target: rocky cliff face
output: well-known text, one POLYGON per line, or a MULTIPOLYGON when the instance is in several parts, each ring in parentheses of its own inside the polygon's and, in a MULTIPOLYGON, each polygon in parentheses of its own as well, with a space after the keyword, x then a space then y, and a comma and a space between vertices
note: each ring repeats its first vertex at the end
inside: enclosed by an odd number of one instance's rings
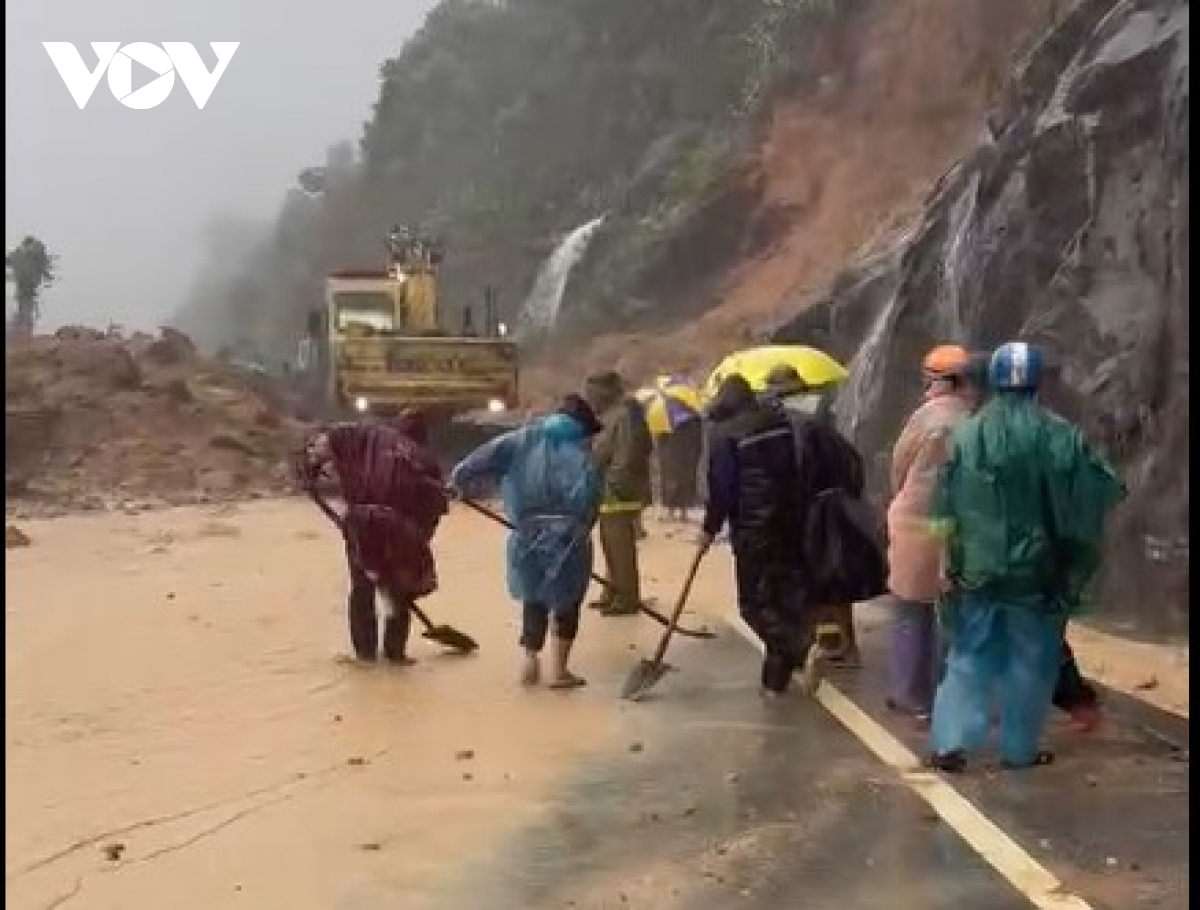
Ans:
POLYGON ((841 275, 826 296, 776 333, 779 340, 812 342, 854 362, 840 405, 841 417, 879 469, 901 423, 919 397, 919 359, 932 344, 953 339, 980 348, 1021 337, 1045 348, 1054 367, 1047 400, 1060 412, 1081 424, 1121 467, 1132 494, 1116 517, 1101 588, 1104 612, 1148 632, 1187 629, 1189 472, 1188 321, 1189 267, 1189 6, 1185 0, 1079 0, 1026 59, 999 109, 992 114, 977 149, 937 182, 919 219, 904 236, 841 275))

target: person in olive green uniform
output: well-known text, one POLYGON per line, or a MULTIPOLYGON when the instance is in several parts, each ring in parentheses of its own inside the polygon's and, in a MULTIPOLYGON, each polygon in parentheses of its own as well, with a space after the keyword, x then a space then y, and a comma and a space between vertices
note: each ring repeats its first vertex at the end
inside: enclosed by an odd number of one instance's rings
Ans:
POLYGON ((605 427, 593 441, 593 457, 602 477, 603 493, 598 524, 601 547, 606 563, 608 576, 616 591, 608 591, 593 605, 608 615, 628 615, 637 613, 642 604, 637 549, 641 513, 651 501, 651 458, 653 443, 643 410, 636 400, 627 394, 620 376, 613 371, 589 377, 586 384, 585 396, 605 427))

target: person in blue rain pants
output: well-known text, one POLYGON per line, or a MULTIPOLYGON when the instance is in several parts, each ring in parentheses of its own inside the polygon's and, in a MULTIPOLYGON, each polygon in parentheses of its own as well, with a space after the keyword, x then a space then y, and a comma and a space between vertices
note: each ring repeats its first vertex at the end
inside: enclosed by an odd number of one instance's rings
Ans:
POLYGON ((938 612, 949 646, 945 672, 934 699, 931 735, 931 766, 950 773, 965 770, 968 756, 986 745, 992 704, 999 701, 999 757, 1005 767, 1022 768, 1051 762, 1054 755, 1038 747, 1059 674, 1066 621, 1085 605, 1086 591, 1098 567, 1105 519, 1126 490, 1112 468, 1093 451, 1078 428, 1045 410, 1036 400, 1043 367, 1041 351, 1024 342, 1010 342, 995 349, 988 368, 992 399, 957 428, 932 498, 931 519, 945 540, 944 589, 938 612))
POLYGON ((555 689, 570 689, 585 685, 585 680, 568 669, 568 660, 578 631, 581 607, 589 584, 593 563, 591 533, 597 519, 601 493, 600 476, 589 454, 590 440, 603 428, 591 407, 581 397, 570 395, 556 412, 487 442, 465 458, 451 473, 451 486, 456 495, 471 495, 490 482, 499 486, 508 519, 515 526, 507 546, 507 578, 510 595, 522 604, 521 647, 526 651, 521 680, 527 687, 539 684, 541 677, 540 654, 550 633, 553 668, 548 685, 555 689))

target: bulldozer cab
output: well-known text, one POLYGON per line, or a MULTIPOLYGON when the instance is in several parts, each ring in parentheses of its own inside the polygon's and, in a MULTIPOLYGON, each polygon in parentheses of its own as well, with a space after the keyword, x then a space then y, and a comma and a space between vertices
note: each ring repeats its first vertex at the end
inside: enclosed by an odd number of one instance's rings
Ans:
POLYGON ((477 331, 467 308, 460 331, 446 330, 439 305, 437 279, 442 257, 441 244, 397 227, 387 237, 389 262, 387 270, 341 270, 327 276, 323 343, 328 353, 325 370, 328 394, 335 405, 362 411, 379 405, 419 404, 457 413, 476 409, 507 410, 515 405, 517 393, 517 351, 499 322, 494 289, 485 293, 483 331, 477 331))
POLYGON ((330 276, 327 283, 329 326, 335 333, 356 336, 383 334, 418 336, 438 334, 441 330, 434 276, 428 272, 392 270, 387 272, 340 272, 330 276))
POLYGON ((354 336, 385 334, 427 336, 443 333, 437 295, 437 271, 442 259, 441 244, 398 225, 392 228, 387 239, 389 263, 386 270, 346 270, 329 276, 327 285, 329 327, 333 333, 354 336))

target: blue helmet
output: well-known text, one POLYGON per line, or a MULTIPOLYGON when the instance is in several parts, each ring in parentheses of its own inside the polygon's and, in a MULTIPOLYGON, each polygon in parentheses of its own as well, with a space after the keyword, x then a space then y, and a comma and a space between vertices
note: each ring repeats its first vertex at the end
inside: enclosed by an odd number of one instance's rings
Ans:
POLYGON ((1024 342, 1008 342, 995 349, 991 357, 988 373, 989 384, 993 390, 1032 391, 1037 389, 1040 383, 1042 371, 1042 354, 1036 347, 1024 342))

